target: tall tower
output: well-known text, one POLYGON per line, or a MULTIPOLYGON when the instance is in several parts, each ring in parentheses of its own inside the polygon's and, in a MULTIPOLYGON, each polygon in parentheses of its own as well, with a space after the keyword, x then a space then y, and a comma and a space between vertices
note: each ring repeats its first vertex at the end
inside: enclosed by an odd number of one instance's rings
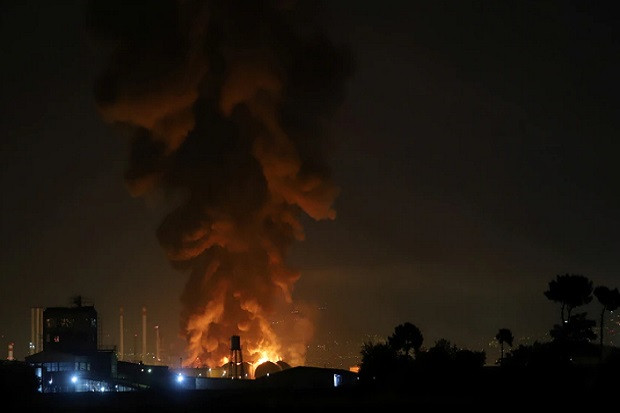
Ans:
POLYGON ((232 379, 240 379, 245 378, 245 374, 241 348, 240 341, 240 336, 233 335, 231 338, 231 353, 229 363, 228 376, 232 379))
POLYGON ((35 308, 31 308, 31 338, 29 344, 29 355, 33 355, 35 352, 37 340, 36 337, 36 318, 35 313, 36 315, 36 310, 35 308))
POLYGON ((147 338, 146 317, 146 307, 142 307, 142 354, 141 359, 143 363, 146 363, 147 350, 146 349, 147 338))
POLYGON ((119 353, 119 360, 123 361, 124 357, 124 312, 123 307, 120 307, 119 323, 120 331, 119 353))
POLYGON ((132 356, 133 362, 139 362, 138 357, 137 347, 138 343, 138 334, 136 333, 134 333, 133 340, 133 347, 132 356))
POLYGON ((156 340, 156 352, 155 354, 156 360, 159 364, 161 362, 160 347, 160 337, 159 326, 157 325, 155 326, 156 340))
POLYGON ((14 360, 14 344, 15 343, 11 342, 8 345, 8 353, 7 360, 12 361, 14 360))
POLYGON ((33 307, 31 310, 31 338, 29 348, 29 355, 40 352, 43 350, 43 308, 37 307, 33 307))

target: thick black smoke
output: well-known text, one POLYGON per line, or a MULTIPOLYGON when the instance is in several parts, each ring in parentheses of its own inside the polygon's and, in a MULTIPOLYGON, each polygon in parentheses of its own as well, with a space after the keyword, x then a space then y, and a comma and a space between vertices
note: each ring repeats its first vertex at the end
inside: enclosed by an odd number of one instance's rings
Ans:
POLYGON ((317 220, 335 218, 333 203, 338 193, 324 159, 325 144, 329 142, 329 123, 344 94, 344 84, 352 69, 348 53, 335 47, 312 25, 311 12, 319 10, 298 2, 240 1, 96 1, 91 4, 89 21, 94 37, 110 50, 110 60, 96 85, 96 101, 102 117, 130 134, 132 143, 126 182, 131 194, 138 197, 158 189, 183 199, 179 206, 164 217, 156 235, 173 266, 190 274, 181 298, 185 309, 181 315, 182 334, 187 338, 190 361, 217 365, 229 352, 230 335, 240 335, 251 357, 282 357, 297 365, 304 362, 306 343, 313 331, 310 319, 300 318, 286 336, 276 335, 269 318, 280 303, 292 303, 292 289, 300 274, 286 265, 287 249, 305 236, 299 219, 304 213, 317 220))

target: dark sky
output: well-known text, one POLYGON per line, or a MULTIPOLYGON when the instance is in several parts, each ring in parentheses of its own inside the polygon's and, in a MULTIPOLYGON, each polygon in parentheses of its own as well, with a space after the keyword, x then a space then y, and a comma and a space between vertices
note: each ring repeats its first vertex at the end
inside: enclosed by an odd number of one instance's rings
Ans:
MULTIPOLYGON (((316 331, 308 353, 308 362, 325 359, 314 347, 327 343, 333 351, 333 364, 339 364, 336 354, 358 353, 362 342, 372 336, 387 337, 396 325, 409 320, 422 330, 427 347, 444 337, 463 347, 487 350, 491 360, 497 350, 488 346, 499 328, 511 328, 517 343, 544 337, 559 316, 559 309, 542 294, 556 274, 575 273, 586 275, 597 285, 620 286, 618 156, 620 46, 616 13, 592 2, 440 2, 332 2, 321 8, 308 8, 333 42, 349 49, 356 64, 346 83, 346 95, 332 123, 333 138, 327 158, 340 193, 335 201, 336 220, 315 221, 304 215, 305 241, 295 243, 287 260, 302 273, 293 290, 294 299, 317 308, 316 331)), ((155 236, 165 210, 156 197, 132 198, 122 179, 128 166, 129 142, 104 123, 95 104, 94 87, 106 64, 105 50, 95 48, 85 32, 86 2, 2 1, 0 18, 2 98, 0 154, 0 286, 0 334, 3 344, 15 341, 17 358, 25 357, 30 333, 30 307, 68 305, 73 294, 81 294, 100 312, 103 345, 118 343, 118 307, 125 307, 127 327, 139 334, 140 307, 147 306, 149 328, 160 324, 166 350, 176 357, 185 345, 179 334, 180 297, 188 276, 172 268, 155 236)), ((599 312, 595 302, 587 310, 599 312)))

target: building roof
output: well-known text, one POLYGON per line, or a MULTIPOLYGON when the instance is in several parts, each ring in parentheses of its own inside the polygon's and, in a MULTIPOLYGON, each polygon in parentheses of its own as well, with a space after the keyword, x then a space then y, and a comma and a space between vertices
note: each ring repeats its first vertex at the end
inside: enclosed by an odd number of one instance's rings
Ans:
POLYGON ((85 355, 79 355, 55 351, 47 350, 37 353, 25 357, 25 361, 29 363, 39 363, 62 362, 85 362, 89 358, 85 355))

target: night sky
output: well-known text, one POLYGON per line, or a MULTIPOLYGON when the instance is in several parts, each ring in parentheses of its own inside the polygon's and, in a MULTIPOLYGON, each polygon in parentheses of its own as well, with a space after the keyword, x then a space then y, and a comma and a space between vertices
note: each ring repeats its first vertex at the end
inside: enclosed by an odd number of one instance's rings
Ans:
MULTIPOLYGON (((487 362, 498 355, 490 343, 500 327, 512 329, 516 344, 548 339, 546 333, 559 318, 559 308, 542 294, 558 273, 585 274, 597 285, 620 287, 620 195, 618 189, 620 61, 617 15, 600 4, 567 1, 473 2, 343 2, 309 6, 300 3, 296 16, 311 28, 320 30, 338 50, 346 50, 342 97, 332 115, 323 159, 339 192, 333 204, 336 218, 318 220, 301 213, 306 240, 293 242, 285 261, 302 274, 292 290, 293 302, 306 309, 316 331, 308 343, 307 363, 348 367, 361 348, 362 341, 389 336, 396 325, 408 321, 422 329, 425 347, 444 337, 461 347, 487 350, 487 362)), ((140 334, 140 307, 148 307, 149 351, 153 351, 154 325, 159 325, 167 355, 174 360, 185 355, 185 339, 180 337, 181 296, 190 275, 172 267, 156 234, 170 206, 157 194, 132 198, 124 180, 130 164, 130 140, 103 119, 96 103, 110 52, 91 39, 88 2, 13 2, 2 2, 0 18, 2 99, 0 154, 0 289, 0 344, 15 343, 17 359, 24 359, 30 337, 30 307, 65 306, 78 293, 98 310, 102 327, 101 345, 118 344, 118 307, 125 308, 126 348, 133 346, 132 334, 140 334)), ((600 309, 595 299, 587 308, 593 319, 600 309)))

